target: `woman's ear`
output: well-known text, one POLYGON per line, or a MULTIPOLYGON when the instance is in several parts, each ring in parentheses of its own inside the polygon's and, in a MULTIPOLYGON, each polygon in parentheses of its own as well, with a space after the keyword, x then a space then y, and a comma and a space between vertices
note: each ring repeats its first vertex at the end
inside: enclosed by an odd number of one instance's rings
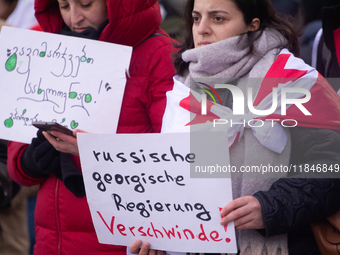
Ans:
POLYGON ((255 31, 259 28, 260 24, 260 22, 259 18, 254 18, 250 24, 249 23, 248 27, 249 30, 247 31, 255 31))

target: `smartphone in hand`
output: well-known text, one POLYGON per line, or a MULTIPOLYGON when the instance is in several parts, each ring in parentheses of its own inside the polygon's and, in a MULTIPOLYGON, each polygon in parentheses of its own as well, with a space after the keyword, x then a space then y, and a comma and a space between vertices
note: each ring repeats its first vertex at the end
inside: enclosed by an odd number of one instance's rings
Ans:
POLYGON ((32 122, 32 125, 39 129, 40 129, 49 133, 51 131, 57 131, 68 135, 73 136, 73 132, 69 129, 63 126, 58 123, 54 122, 32 122))

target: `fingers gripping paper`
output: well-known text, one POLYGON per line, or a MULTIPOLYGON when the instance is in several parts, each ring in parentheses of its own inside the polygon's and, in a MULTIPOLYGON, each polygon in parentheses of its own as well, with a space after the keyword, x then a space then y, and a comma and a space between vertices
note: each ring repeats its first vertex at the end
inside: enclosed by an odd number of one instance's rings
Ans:
POLYGON ((230 175, 226 172, 224 178, 191 178, 191 172, 202 168, 203 164, 225 166, 229 165, 228 146, 225 142, 226 137, 216 132, 212 132, 198 135, 197 139, 190 133, 172 134, 149 134, 105 135, 79 134, 78 141, 87 197, 99 242, 108 244, 125 245, 130 245, 137 239, 150 242, 152 249, 185 252, 227 252, 236 253, 236 241, 233 222, 225 226, 220 225, 220 209, 232 200, 231 184, 230 175), (191 147, 191 139, 195 139, 195 146, 191 147))

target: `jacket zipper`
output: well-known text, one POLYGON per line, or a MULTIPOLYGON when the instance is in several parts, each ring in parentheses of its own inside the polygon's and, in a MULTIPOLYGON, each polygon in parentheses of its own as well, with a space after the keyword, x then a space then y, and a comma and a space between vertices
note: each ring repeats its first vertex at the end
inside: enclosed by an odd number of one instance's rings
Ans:
POLYGON ((60 221, 59 208, 58 197, 59 183, 59 179, 56 179, 55 194, 55 213, 57 229, 58 239, 57 254, 60 255, 61 255, 61 236, 60 221))

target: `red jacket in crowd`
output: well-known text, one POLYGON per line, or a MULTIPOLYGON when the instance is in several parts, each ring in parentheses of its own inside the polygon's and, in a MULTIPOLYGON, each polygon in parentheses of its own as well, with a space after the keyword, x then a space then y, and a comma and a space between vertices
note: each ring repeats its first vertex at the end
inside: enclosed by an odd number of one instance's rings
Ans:
MULTIPOLYGON (((154 0, 106 0, 109 17, 109 22, 100 35, 99 40, 126 45, 134 47, 123 100, 117 133, 143 133, 160 132, 162 118, 166 103, 166 92, 172 88, 174 71, 171 55, 173 49, 171 41, 168 35, 158 28, 161 22, 161 16, 158 2, 154 0), (155 33, 160 33, 165 35, 149 37, 155 33)), ((25 173, 20 163, 21 157, 28 145, 16 142, 10 142, 8 148, 8 169, 11 178, 20 184, 28 186, 37 184, 41 184, 37 199, 35 211, 35 225, 36 243, 34 249, 35 255, 62 254, 93 254, 100 255, 125 254, 127 247, 100 244, 97 239, 86 198, 86 196, 78 198, 65 187, 62 181, 53 174, 46 178, 34 178, 25 173)), ((35 4, 36 16, 40 25, 45 32, 60 33, 63 25, 58 5, 56 0, 36 0, 35 4)), ((75 166, 81 171, 79 158, 73 155, 72 159, 75 166)))

